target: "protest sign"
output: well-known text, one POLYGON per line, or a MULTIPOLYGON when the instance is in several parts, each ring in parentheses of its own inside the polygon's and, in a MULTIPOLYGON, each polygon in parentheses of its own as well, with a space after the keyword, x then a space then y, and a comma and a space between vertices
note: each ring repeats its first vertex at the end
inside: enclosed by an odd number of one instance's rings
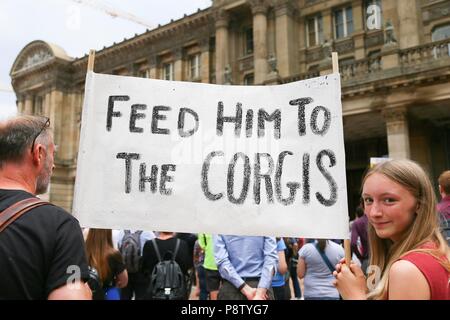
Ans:
POLYGON ((117 229, 134 229, 222 234, 286 236, 316 238, 348 238, 348 216, 341 101, 340 76, 336 74, 275 86, 230 86, 147 79, 99 74, 89 71, 87 75, 73 211, 82 226, 117 229))

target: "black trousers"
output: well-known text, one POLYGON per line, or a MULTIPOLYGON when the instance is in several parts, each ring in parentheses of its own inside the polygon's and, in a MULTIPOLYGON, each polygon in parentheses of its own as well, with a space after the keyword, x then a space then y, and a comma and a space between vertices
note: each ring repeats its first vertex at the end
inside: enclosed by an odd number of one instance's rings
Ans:
POLYGON ((136 300, 140 300, 144 299, 148 285, 148 278, 141 272, 134 273, 128 273, 128 283, 126 287, 122 289, 121 294, 121 300, 131 300, 134 294, 136 300))
MULTIPOLYGON (((247 298, 240 292, 238 288, 234 287, 235 286, 226 280, 224 278, 218 294, 218 300, 247 300, 247 298)), ((249 280, 245 282, 251 287, 256 288, 257 288, 258 282, 260 281, 254 280, 249 280)), ((267 291, 268 297, 269 295, 269 300, 274 300, 274 296, 272 288, 269 288, 267 291)))

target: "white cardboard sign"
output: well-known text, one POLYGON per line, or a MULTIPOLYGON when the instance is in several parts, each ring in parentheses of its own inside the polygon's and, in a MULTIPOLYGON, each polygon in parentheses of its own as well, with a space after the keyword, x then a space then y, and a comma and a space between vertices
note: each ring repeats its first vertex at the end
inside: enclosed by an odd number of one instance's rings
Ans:
POLYGON ((348 218, 340 80, 339 73, 278 86, 228 86, 147 79, 87 73, 73 211, 83 227, 188 232, 205 232, 217 234, 284 236, 316 238, 348 238, 348 218))

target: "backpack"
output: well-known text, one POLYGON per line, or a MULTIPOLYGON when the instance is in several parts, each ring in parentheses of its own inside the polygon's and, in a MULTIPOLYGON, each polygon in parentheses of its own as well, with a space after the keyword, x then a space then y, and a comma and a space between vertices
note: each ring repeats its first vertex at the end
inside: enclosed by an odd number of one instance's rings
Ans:
POLYGON ((176 246, 174 252, 169 251, 172 256, 170 260, 162 260, 156 241, 152 238, 152 242, 159 262, 153 268, 147 293, 150 299, 157 300, 183 300, 187 299, 187 293, 185 277, 179 265, 175 260, 180 244, 180 239, 176 239, 176 246))
POLYGON ((134 273, 138 272, 140 268, 141 248, 141 237, 142 231, 137 231, 131 234, 130 230, 125 230, 125 234, 122 240, 122 243, 119 249, 124 261, 126 268, 129 273, 134 273))
POLYGON ((450 246, 450 219, 445 219, 445 218, 442 214, 441 218, 440 227, 441 225, 442 234, 444 238, 450 246))
POLYGON ((97 271, 94 267, 88 266, 89 278, 87 282, 92 292, 92 299, 95 300, 104 300, 104 293, 100 279, 97 271))

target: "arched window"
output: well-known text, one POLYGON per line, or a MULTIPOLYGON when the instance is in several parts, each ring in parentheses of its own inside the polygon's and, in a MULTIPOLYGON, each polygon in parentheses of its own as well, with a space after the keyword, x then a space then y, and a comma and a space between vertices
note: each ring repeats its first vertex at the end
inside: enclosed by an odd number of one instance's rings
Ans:
POLYGON ((247 74, 244 78, 244 85, 254 85, 254 75, 252 74, 247 74))
MULTIPOLYGON (((448 25, 442 25, 434 28, 432 32, 432 40, 433 42, 442 40, 446 39, 450 39, 450 24, 446 24, 448 25)), ((434 48, 433 49, 433 54, 435 58, 436 59, 440 57, 446 56, 450 56, 450 43, 445 43, 439 45, 434 48)))
POLYGON ((450 38, 450 24, 446 24, 448 25, 439 26, 433 29, 432 34, 432 40, 433 42, 450 38))

